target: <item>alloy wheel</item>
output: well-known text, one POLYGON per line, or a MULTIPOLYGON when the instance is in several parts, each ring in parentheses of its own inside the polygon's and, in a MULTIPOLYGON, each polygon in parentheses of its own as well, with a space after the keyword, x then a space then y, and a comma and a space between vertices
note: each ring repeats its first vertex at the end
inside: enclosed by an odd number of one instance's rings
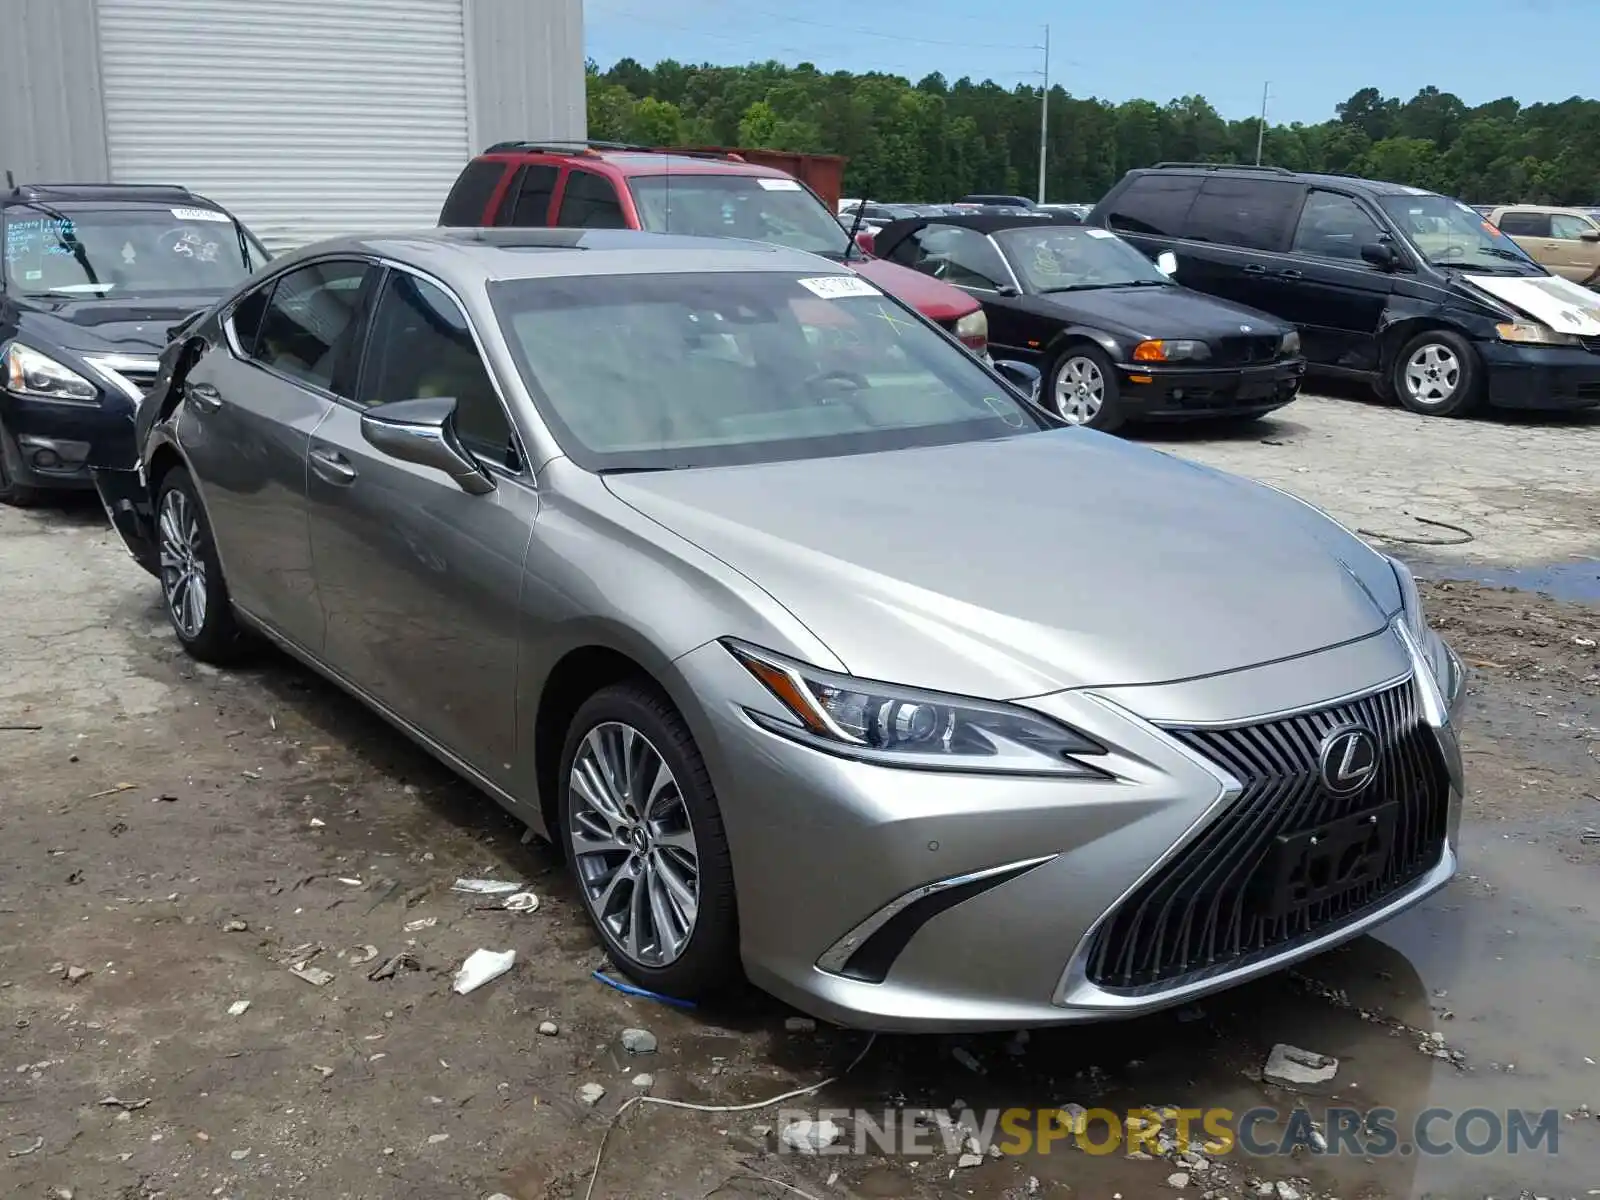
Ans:
POLYGON ((693 935, 700 901, 699 854, 692 823, 678 780, 654 745, 640 730, 622 722, 605 722, 591 730, 578 748, 569 774, 569 837, 576 873, 595 918, 618 948, 638 965, 660 968, 680 958, 693 935))
POLYGON ((198 638, 205 625, 207 610, 206 566, 201 550, 203 536, 197 514, 185 493, 173 487, 162 496, 158 520, 160 572, 168 611, 179 633, 187 640, 198 638))
POLYGON ((1081 425, 1089 423, 1099 414, 1105 399, 1106 381, 1098 364, 1088 357, 1074 356, 1066 359, 1057 371, 1054 382, 1054 406, 1059 415, 1070 424, 1081 425))
POLYGON ((1411 398, 1422 405, 1433 406, 1443 404, 1452 397, 1461 383, 1462 373, 1461 362, 1450 347, 1436 342, 1429 342, 1417 348, 1407 362, 1403 374, 1404 384, 1411 398))

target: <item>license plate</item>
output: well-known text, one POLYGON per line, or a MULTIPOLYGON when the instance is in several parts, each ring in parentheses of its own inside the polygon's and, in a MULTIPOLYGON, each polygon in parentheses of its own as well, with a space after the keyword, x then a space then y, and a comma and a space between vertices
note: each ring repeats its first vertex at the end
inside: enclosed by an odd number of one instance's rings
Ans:
POLYGON ((1265 381, 1250 381, 1242 382, 1236 392, 1237 398, 1241 400, 1251 400, 1265 398, 1271 396, 1275 389, 1275 383, 1269 379, 1265 381))
POLYGON ((1289 915, 1319 901, 1345 892, 1380 876, 1388 861, 1399 810, 1398 802, 1391 802, 1305 830, 1277 836, 1270 848, 1262 871, 1257 875, 1258 897, 1263 916, 1270 919, 1289 915))

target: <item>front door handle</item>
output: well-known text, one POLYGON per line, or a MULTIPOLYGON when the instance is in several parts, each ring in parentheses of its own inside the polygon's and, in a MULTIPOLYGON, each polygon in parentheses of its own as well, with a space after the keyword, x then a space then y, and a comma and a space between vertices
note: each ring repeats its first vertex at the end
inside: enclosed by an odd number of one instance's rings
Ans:
POLYGON ((1252 263, 1244 265, 1243 269, 1245 273, 1258 275, 1266 273, 1266 268, 1259 264, 1252 263))
POLYGON ((1303 272, 1297 269, 1290 268, 1281 270, 1278 273, 1281 278, 1294 280, 1303 278, 1303 272))
POLYGON ((337 451, 320 447, 309 450, 310 468, 322 479, 337 486, 348 486, 354 483, 359 473, 346 457, 337 451))
POLYGON ((193 383, 185 386, 185 396, 199 411, 208 413, 218 411, 222 404, 222 398, 215 386, 205 383, 193 383))

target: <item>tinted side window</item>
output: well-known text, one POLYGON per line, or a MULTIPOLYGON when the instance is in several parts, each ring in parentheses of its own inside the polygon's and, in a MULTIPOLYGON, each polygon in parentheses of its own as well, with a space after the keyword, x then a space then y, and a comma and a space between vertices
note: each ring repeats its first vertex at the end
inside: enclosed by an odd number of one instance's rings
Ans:
POLYGON ((233 307, 230 319, 241 352, 248 357, 254 354, 258 337, 274 286, 269 284, 252 291, 238 300, 233 307))
POLYGON ((523 167, 508 194, 508 202, 502 206, 500 224, 518 227, 544 227, 549 225, 549 208, 559 174, 558 167, 544 165, 532 165, 523 167))
POLYGON ((1127 232, 1171 236, 1181 235, 1186 217, 1199 189, 1200 180, 1197 176, 1154 174, 1136 176, 1112 202, 1107 219, 1111 229, 1127 232))
POLYGON ((358 262, 332 262, 309 265, 281 276, 262 320, 254 356, 260 363, 316 387, 332 391, 336 366, 351 337, 368 265, 358 262))
POLYGON ((456 401, 455 430, 466 449, 500 465, 516 467, 511 427, 469 329, 467 318, 453 299, 438 286, 404 272, 392 270, 374 311, 371 332, 356 400, 364 406, 425 397, 453 397, 456 401))
POLYGON ((1532 212, 1508 212, 1503 214, 1497 226, 1504 233, 1511 236, 1547 237, 1551 235, 1551 217, 1547 214, 1532 212))
POLYGON ((1290 225, 1303 193, 1301 185, 1279 180, 1252 178, 1214 177, 1206 179, 1188 215, 1184 236, 1223 245, 1263 250, 1281 250, 1287 245, 1290 225))
POLYGON ((557 222, 561 227, 608 228, 626 228, 622 210, 615 189, 609 180, 591 172, 574 170, 569 173, 557 222))
POLYGON ((485 223, 485 216, 489 202, 506 168, 503 162, 484 160, 468 162, 445 201, 438 222, 440 226, 476 227, 485 223))
POLYGON ((1353 197, 1315 190, 1308 196, 1295 231, 1292 248, 1297 252, 1333 258, 1359 260, 1362 245, 1380 240, 1381 230, 1376 222, 1353 197))

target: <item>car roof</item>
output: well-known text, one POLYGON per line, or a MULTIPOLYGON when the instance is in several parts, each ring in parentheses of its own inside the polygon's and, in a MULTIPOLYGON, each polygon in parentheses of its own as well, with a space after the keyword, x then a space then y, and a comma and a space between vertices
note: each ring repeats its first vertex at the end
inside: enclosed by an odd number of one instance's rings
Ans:
POLYGON ((612 229, 528 228, 436 228, 336 238, 303 247, 273 263, 276 268, 309 258, 345 254, 387 258, 425 270, 463 288, 487 281, 578 276, 704 272, 778 272, 810 275, 851 274, 849 267, 814 255, 761 242, 612 229))
POLYGON ((1155 173, 1217 176, 1231 178, 1277 178, 1287 181, 1374 195, 1436 195, 1428 190, 1395 183, 1339 174, 1293 171, 1283 167, 1234 164, 1181 163, 1158 163, 1153 166, 1131 170, 1130 175, 1155 173))
POLYGON ((556 158, 576 167, 605 165, 626 176, 642 176, 684 173, 730 175, 765 178, 789 178, 788 172, 749 162, 725 153, 672 151, 608 143, 507 142, 493 145, 480 157, 521 161, 530 158, 556 158))
POLYGON ((111 201, 164 204, 195 205, 219 209, 218 205, 178 185, 118 184, 35 183, 15 186, 2 198, 7 202, 29 203, 34 202, 56 203, 78 201, 106 202, 111 201))
POLYGON ((1573 206, 1530 204, 1516 204, 1510 205, 1493 206, 1493 211, 1505 213, 1527 212, 1545 214, 1570 215, 1587 215, 1592 214, 1597 210, 1573 206))

